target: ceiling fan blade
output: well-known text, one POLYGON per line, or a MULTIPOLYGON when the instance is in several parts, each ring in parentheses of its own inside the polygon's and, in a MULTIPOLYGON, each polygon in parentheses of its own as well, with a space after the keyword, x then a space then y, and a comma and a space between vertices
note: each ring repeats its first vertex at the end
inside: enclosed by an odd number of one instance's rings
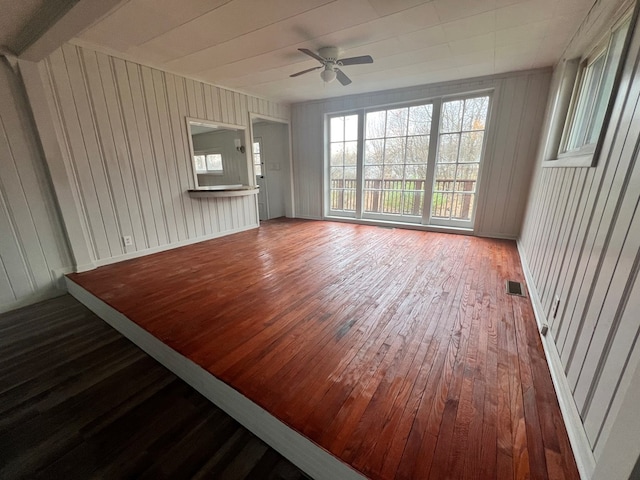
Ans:
POLYGON ((323 68, 323 66, 319 66, 311 68, 295 73, 290 75, 290 77, 296 77, 309 72, 317 70, 323 68))
POLYGON ((298 50, 304 53, 309 56, 313 57, 314 58, 320 62, 324 64, 326 60, 314 52, 313 52, 310 50, 303 48, 299 48, 298 50))
POLYGON ((343 66, 349 65, 364 64, 368 64, 373 63, 373 58, 368 55, 363 56, 351 57, 347 58, 338 60, 338 63, 343 66))
POLYGON ((337 75, 336 77, 339 82, 344 86, 351 84, 352 82, 340 69, 336 68, 335 70, 337 75))

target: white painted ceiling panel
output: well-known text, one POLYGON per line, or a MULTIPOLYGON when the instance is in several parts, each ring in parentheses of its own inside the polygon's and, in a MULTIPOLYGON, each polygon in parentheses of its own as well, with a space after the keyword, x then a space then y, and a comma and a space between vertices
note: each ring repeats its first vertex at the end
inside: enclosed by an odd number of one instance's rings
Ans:
POLYGON ((566 46, 595 0, 202 0, 131 0, 83 32, 74 42, 101 51, 214 84, 283 102, 292 102, 444 81, 552 65, 559 60, 566 46), (308 48, 315 51, 324 45, 341 47, 342 56, 372 55, 374 64, 345 66, 343 70, 354 82, 345 87, 336 82, 324 85, 317 71, 291 79, 288 75, 319 65, 315 60, 299 52, 297 48, 308 48))

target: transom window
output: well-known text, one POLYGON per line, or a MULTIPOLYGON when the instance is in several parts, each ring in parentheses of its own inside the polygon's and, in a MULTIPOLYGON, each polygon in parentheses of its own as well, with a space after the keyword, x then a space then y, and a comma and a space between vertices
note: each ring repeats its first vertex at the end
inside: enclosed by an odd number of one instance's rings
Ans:
POLYGON ((374 110, 368 110, 330 117, 328 123, 329 130, 328 201, 326 208, 327 215, 426 224, 472 227, 476 202, 478 180, 484 145, 484 136, 491 97, 485 94, 453 99, 437 99, 429 103, 374 110))

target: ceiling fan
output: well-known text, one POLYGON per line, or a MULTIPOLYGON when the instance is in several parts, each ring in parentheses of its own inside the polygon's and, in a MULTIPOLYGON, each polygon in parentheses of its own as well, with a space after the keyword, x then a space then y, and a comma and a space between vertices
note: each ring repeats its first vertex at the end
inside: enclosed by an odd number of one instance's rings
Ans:
POLYGON ((317 54, 309 49, 299 48, 298 50, 319 61, 321 65, 290 75, 290 77, 296 77, 309 72, 322 69, 321 76, 322 80, 326 83, 333 82, 336 78, 344 86, 348 85, 352 82, 339 67, 351 65, 374 63, 372 57, 368 55, 339 59, 340 52, 337 47, 324 47, 319 49, 317 54))

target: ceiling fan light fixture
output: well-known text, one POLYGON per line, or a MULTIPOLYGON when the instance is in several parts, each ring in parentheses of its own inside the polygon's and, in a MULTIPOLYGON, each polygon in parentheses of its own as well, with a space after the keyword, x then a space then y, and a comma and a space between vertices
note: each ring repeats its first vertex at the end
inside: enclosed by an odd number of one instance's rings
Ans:
POLYGON ((321 76, 322 80, 326 83, 329 83, 335 80, 337 76, 337 74, 333 68, 329 65, 327 65, 323 71, 322 69, 321 76))

